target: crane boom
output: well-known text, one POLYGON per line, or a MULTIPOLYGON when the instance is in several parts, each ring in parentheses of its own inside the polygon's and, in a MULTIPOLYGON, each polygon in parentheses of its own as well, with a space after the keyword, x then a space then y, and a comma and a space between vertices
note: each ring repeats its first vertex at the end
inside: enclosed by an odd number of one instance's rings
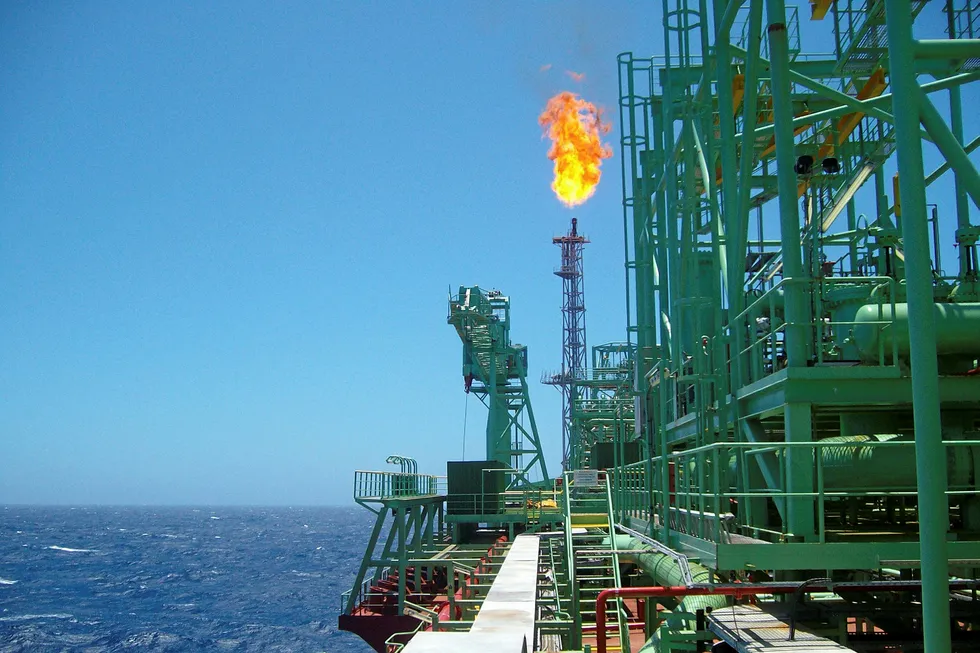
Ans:
POLYGON ((448 323, 454 326, 463 344, 463 374, 466 392, 476 395, 488 409, 486 436, 486 460, 497 461, 510 470, 508 486, 529 484, 536 467, 540 470, 541 480, 549 479, 529 397, 527 378, 527 347, 510 341, 510 299, 495 290, 486 291, 477 286, 460 286, 458 295, 450 297, 448 323))

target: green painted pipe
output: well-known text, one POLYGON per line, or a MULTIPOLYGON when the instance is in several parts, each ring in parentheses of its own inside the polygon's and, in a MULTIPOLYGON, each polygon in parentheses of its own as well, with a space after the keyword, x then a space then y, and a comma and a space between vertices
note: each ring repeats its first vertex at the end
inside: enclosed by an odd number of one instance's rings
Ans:
MULTIPOLYGON (((619 558, 624 561, 632 562, 652 578, 655 584, 661 586, 679 586, 685 584, 684 577, 676 560, 668 555, 658 552, 643 541, 627 535, 615 535, 616 549, 631 551, 631 553, 620 554, 619 558), (649 549, 649 553, 635 553, 649 549)), ((681 612, 695 613, 699 610, 711 610, 725 607, 729 604, 727 597, 719 595, 687 596, 677 604, 675 610, 681 612)), ((692 579, 695 584, 702 584, 723 581, 709 569, 696 563, 690 562, 689 567, 692 579)), ((640 650, 641 653, 655 653, 659 651, 659 635, 655 633, 640 650)), ((685 619, 668 617, 668 624, 674 629, 691 627, 685 619)))
MULTIPOLYGON (((893 343, 900 357, 907 358, 910 352, 909 318, 908 303, 899 303, 894 306, 894 316, 891 304, 862 306, 855 315, 854 339, 862 359, 869 362, 878 360, 880 347, 886 360, 890 359, 893 343), (890 323, 885 329, 881 323, 890 323)), ((946 355, 980 356, 980 303, 934 304, 936 343, 936 353, 941 356, 946 355)))

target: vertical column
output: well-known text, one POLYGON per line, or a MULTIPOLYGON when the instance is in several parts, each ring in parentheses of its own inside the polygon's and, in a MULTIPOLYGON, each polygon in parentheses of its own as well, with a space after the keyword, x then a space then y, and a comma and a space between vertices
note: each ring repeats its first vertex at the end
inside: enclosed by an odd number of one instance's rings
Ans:
POLYGON ((666 363, 672 359, 672 331, 667 318, 669 314, 672 264, 675 253, 670 247, 669 225, 671 221, 664 181, 670 177, 669 171, 674 162, 667 157, 666 123, 672 120, 669 107, 665 100, 652 106, 655 151, 663 168, 658 179, 654 197, 657 219, 651 226, 657 245, 654 250, 659 276, 656 286, 657 300, 654 310, 659 332, 660 384, 653 390, 654 404, 658 409, 655 428, 648 435, 652 455, 660 456, 658 473, 661 486, 656 489, 651 464, 649 468, 649 519, 652 528, 658 508, 660 519, 659 539, 669 543, 670 530, 669 525, 670 506, 669 485, 669 462, 667 458, 666 433, 665 424, 669 423, 668 394, 665 389, 668 384, 666 363), (660 491, 660 506, 655 500, 655 489, 660 491))
POLYGON ((798 281, 803 278, 800 225, 797 203, 797 179, 795 171, 795 155, 789 62, 789 53, 784 0, 767 0, 768 35, 771 59, 771 82, 774 129, 776 144, 776 159, 780 224, 784 278, 790 278, 793 282, 785 286, 786 344, 787 366, 804 366, 808 356, 806 338, 808 318, 803 288, 798 281))
MULTIPOLYGON (((784 278, 792 280, 784 290, 786 322, 785 342, 787 367, 804 367, 809 356, 808 347, 809 313, 803 287, 800 282, 804 278, 801 247, 800 226, 797 202, 798 197, 792 112, 788 38, 784 0, 767 0, 768 33, 771 61, 773 118, 776 144, 777 181, 784 278)), ((812 451, 791 447, 786 455, 787 491, 793 493, 812 492, 812 451)), ((814 537, 813 501, 804 497, 795 497, 787 500, 786 529, 808 540, 814 537)), ((785 408, 785 438, 787 442, 808 442, 812 440, 810 404, 787 404, 785 408)))
MULTIPOLYGON (((412 558, 417 558, 421 548, 422 509, 421 506, 409 506, 408 511, 408 518, 406 530, 411 536, 408 544, 403 546, 405 550, 406 566, 409 552, 412 553, 412 558)), ((422 569, 416 568, 412 582, 412 592, 417 593, 420 587, 421 573, 422 569)))
MULTIPOLYGON (((762 1, 751 1, 748 19, 749 25, 744 74, 745 93, 743 100, 743 122, 736 203, 736 218, 729 227, 729 261, 732 268, 729 296, 729 320, 743 312, 745 305, 745 269, 752 184, 751 180, 754 163, 754 135, 757 117, 759 54, 761 42, 762 1)), ((744 318, 730 323, 730 340, 732 367, 731 374, 735 394, 748 378, 749 360, 740 354, 746 343, 747 324, 744 318)), ((736 418, 739 406, 735 401, 736 418)))
POLYGON ((919 522, 923 591, 923 628, 926 653, 943 653, 950 650, 948 563, 946 541, 948 525, 948 505, 945 493, 947 483, 938 395, 938 377, 931 264, 926 216, 924 174, 919 126, 919 91, 914 69, 910 0, 885 0, 893 106, 895 119, 905 256, 916 453, 919 522))
MULTIPOLYGON (((957 85, 950 88, 950 112, 951 130, 958 142, 962 145, 964 140, 963 131, 962 105, 960 87, 957 85)), ((967 192, 958 174, 954 179, 954 184, 956 204, 957 226, 958 230, 970 227, 969 210, 967 192)), ((961 246, 958 250, 959 265, 958 270, 958 275, 961 280, 965 278, 970 266, 969 262, 970 248, 961 246)))
MULTIPOLYGON (((961 93, 959 85, 954 85, 949 89, 950 101, 950 128, 957 141, 962 145, 964 141, 961 93)), ((959 177, 955 175, 954 184, 956 204, 957 226, 958 230, 969 227, 969 210, 967 192, 959 177)), ((958 248, 958 276, 960 280, 964 279, 970 267, 969 258, 971 254, 970 248, 962 246, 958 248)), ((948 34, 950 38, 956 38, 956 28, 953 1, 949 0, 946 5, 948 34)))
MULTIPOLYGON (((813 451, 807 447, 788 448, 786 459, 786 488, 788 492, 795 493, 813 492, 813 451)), ((786 529, 807 541, 815 540, 814 502, 811 498, 796 496, 788 499, 786 503, 786 529)), ((786 403, 784 411, 784 421, 785 439, 787 443, 812 442, 812 424, 811 403, 786 403)))
MULTIPOLYGON (((661 75, 662 98, 661 105, 663 112, 662 121, 663 131, 662 150, 664 157, 665 182, 664 187, 664 210, 660 213, 661 219, 666 226, 666 239, 668 256, 666 269, 667 273, 666 292, 661 292, 659 306, 662 314, 668 316, 669 321, 677 326, 668 329, 669 342, 662 342, 661 347, 669 347, 669 362, 676 369, 682 359, 680 340, 680 312, 674 308, 679 297, 680 260, 677 228, 678 206, 678 190, 677 165, 673 155, 675 140, 675 87, 673 81, 672 68, 675 64, 671 52, 672 32, 669 25, 670 2, 662 0, 663 21, 664 65, 661 75)), ((676 400, 665 393, 664 400, 676 404, 676 400)))
POLYGON ((856 236, 853 235, 857 227, 857 214, 855 204, 853 199, 848 202, 846 210, 847 224, 848 231, 852 234, 848 240, 848 251, 849 271, 853 274, 857 274, 858 268, 858 256, 856 236))

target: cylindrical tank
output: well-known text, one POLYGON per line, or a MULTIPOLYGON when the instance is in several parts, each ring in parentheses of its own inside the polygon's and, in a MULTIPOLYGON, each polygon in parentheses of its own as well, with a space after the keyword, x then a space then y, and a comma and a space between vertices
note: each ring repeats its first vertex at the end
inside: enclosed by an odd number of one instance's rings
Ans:
MULTIPOLYGON (((819 442, 832 445, 818 448, 822 469, 824 490, 831 491, 879 492, 890 491, 915 491, 916 484, 915 448, 912 435, 890 434, 857 434, 824 438, 819 442), (874 446, 889 442, 906 442, 904 445, 874 446)), ((948 482, 951 488, 963 489, 974 486, 975 478, 973 457, 975 447, 958 446, 947 448, 946 454, 948 482)), ((736 456, 729 458, 728 475, 729 482, 734 482, 738 473, 736 456)), ((777 452, 777 457, 782 457, 782 452, 777 452)))
POLYGON ((836 490, 845 489, 859 491, 915 489, 915 449, 912 445, 904 446, 874 447, 874 443, 902 440, 898 434, 878 434, 832 437, 820 441, 826 443, 839 443, 843 446, 824 447, 820 450, 825 488, 836 490))
MULTIPOLYGON (((893 343, 899 356, 904 358, 909 355, 908 304, 899 303, 894 306, 894 316, 891 304, 862 306, 855 315, 854 339, 862 359, 870 362, 879 360, 879 348, 883 353, 886 360, 890 359, 893 343)), ((943 303, 934 305, 937 354, 941 356, 955 355, 972 356, 980 355, 980 303, 943 303)))

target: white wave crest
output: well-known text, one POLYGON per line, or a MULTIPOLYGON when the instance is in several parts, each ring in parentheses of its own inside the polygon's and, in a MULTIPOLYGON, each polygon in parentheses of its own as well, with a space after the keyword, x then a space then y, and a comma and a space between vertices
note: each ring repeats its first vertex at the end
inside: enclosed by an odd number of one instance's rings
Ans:
POLYGON ((74 553, 94 553, 98 550, 88 549, 82 549, 65 547, 54 545, 46 547, 51 550, 74 553))
POLYGON ((0 622, 8 622, 25 621, 39 619, 72 619, 74 615, 63 613, 51 613, 49 614, 31 614, 19 615, 0 617, 0 622))
POLYGON ((0 577, 0 585, 12 585, 17 583, 18 581, 17 580, 13 580, 7 579, 0 577))

